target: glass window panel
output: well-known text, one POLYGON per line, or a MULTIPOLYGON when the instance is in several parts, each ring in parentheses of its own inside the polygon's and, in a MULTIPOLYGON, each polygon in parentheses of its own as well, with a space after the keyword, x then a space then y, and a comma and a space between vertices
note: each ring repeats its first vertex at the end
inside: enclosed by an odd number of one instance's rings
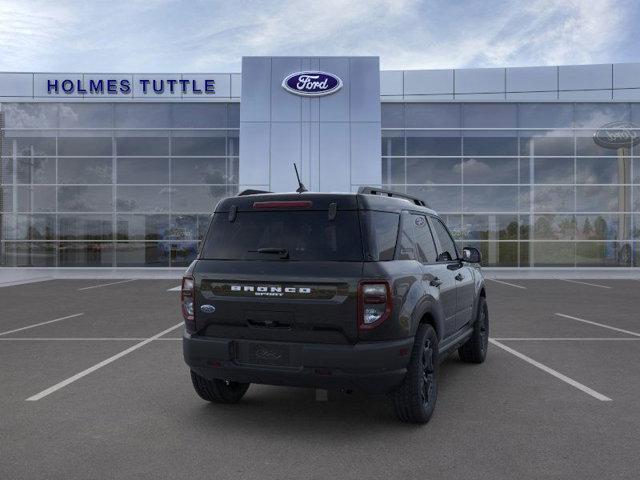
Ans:
POLYGON ((517 240, 518 236, 518 223, 516 215, 467 215, 465 214, 463 218, 463 230, 465 234, 464 238, 471 240, 517 240))
MULTIPOLYGON (((576 162, 577 183, 617 183, 620 181, 619 172, 625 170, 630 171, 630 157, 616 158, 604 158, 578 158, 576 162)), ((630 179, 630 174, 625 176, 630 179)))
POLYGON ((457 248, 453 239, 441 221, 436 218, 430 217, 429 222, 434 238, 437 238, 439 244, 438 251, 437 261, 450 261, 458 258, 457 248))
POLYGON ((577 206, 576 211, 587 212, 615 212, 619 210, 619 195, 630 197, 630 186, 578 186, 576 189, 576 202, 577 206))
POLYGON ((405 172, 405 158, 382 158, 382 182, 385 184, 402 184, 406 183, 405 172))
POLYGON ((20 212, 48 212, 55 211, 56 202, 55 201, 55 186, 21 186, 17 188, 17 210, 20 212))
POLYGON ((576 235, 576 219, 574 215, 533 215, 534 232, 534 239, 549 240, 573 240, 576 235))
POLYGON ((115 120, 114 121, 116 128, 166 128, 171 127, 171 115, 169 103, 156 103, 150 104, 136 103, 132 104, 118 103, 114 105, 115 120))
POLYGON ((0 189, 0 212, 9 212, 13 211, 13 187, 1 186, 0 189))
MULTIPOLYGON (((15 147, 15 153, 19 156, 52 156, 56 154, 56 138, 52 136, 41 136, 43 137, 33 136, 28 137, 5 137, 3 144, 3 155, 12 155, 15 147)), ((50 132, 44 135, 52 135, 50 132)))
POLYGON ((462 216, 458 214, 443 214, 439 216, 444 222, 456 242, 464 238, 464 234, 462 220, 462 216))
POLYGON ((61 158, 58 159, 58 182, 62 184, 101 184, 112 183, 112 158, 61 158))
POLYGON ((5 251, 4 253, 3 266, 26 267, 54 267, 56 259, 56 244, 52 242, 27 243, 21 242, 16 243, 12 242, 8 242, 4 244, 5 251))
POLYGON ((381 122, 382 128, 405 128, 404 117, 404 104, 400 103, 381 103, 381 122))
POLYGON ((633 242, 632 245, 632 250, 633 266, 636 267, 640 267, 640 242, 633 242))
POLYGON ((517 212, 518 206, 518 187, 493 186, 489 187, 479 186, 465 186, 463 191, 464 197, 464 212, 517 212))
POLYGON ((530 239, 530 215, 519 215, 519 240, 526 240, 530 239))
POLYGON ((530 251, 533 255, 534 266, 549 267, 573 267, 575 264, 575 244, 572 242, 548 242, 539 241, 530 243, 534 247, 530 251))
POLYGON ((168 137, 162 136, 141 136, 139 137, 116 137, 117 151, 118 156, 167 156, 169 153, 169 141, 168 137))
POLYGON ((236 185, 236 186, 228 190, 230 194, 234 194, 237 192, 237 184, 239 183, 239 158, 227 158, 228 168, 228 181, 229 185, 236 185))
POLYGON ((627 214, 610 215, 606 214, 593 214, 591 215, 577 215, 577 239, 582 240, 624 240, 632 238, 631 225, 631 216, 627 214))
MULTIPOLYGON (((24 184, 56 184, 56 164, 55 158, 39 157, 19 157, 16 159, 17 169, 17 182, 24 184)), ((12 163, 12 158, 7 160, 12 163)))
MULTIPOLYGON (((4 214, 0 213, 0 240, 14 240, 19 239, 17 236, 17 215, 9 214, 4 214)), ((0 212, 2 211, 0 208, 0 212)))
POLYGON ((227 160, 224 158, 173 158, 171 164, 172 178, 173 184, 223 184, 230 183, 231 178, 227 173, 227 160))
POLYGON ((571 128, 573 125, 574 104, 530 103, 532 104, 523 103, 518 106, 519 114, 519 124, 520 128, 571 128))
POLYGON ((13 183, 13 158, 0 158, 0 184, 9 184, 13 183))
MULTIPOLYGON (((632 181, 636 184, 640 184, 640 158, 634 158, 633 161, 632 181)), ((638 191, 638 189, 635 190, 638 191)))
POLYGON ((406 127, 411 128, 459 128, 461 123, 460 104, 442 104, 434 103, 430 104, 416 103, 405 103, 406 127))
POLYGON ((122 184, 169 184, 169 158, 147 158, 125 157, 118 157, 117 162, 117 183, 122 184))
POLYGON ((58 155, 81 156, 108 156, 112 155, 112 141, 111 137, 60 137, 58 140, 58 155))
POLYGON ((464 118, 463 123, 464 127, 469 128, 513 128, 517 127, 517 104, 495 104, 479 103, 477 104, 464 104, 463 114, 464 118))
POLYGON ((470 242, 465 244, 465 246, 474 247, 478 249, 481 253, 482 259, 481 265, 487 267, 518 267, 518 242, 470 242))
POLYGON ((414 156, 460 156, 462 145, 460 133, 456 131, 406 131, 407 155, 414 156))
POLYGON ((217 156, 224 156, 226 153, 225 147, 226 141, 225 132, 220 133, 209 133, 206 137, 205 135, 189 137, 183 136, 174 136, 172 139, 172 154, 182 156, 204 156, 208 155, 217 156))
POLYGON ((109 267, 113 265, 114 255, 113 243, 95 243, 73 242, 59 243, 59 267, 109 267))
POLYGON ((208 186, 182 187, 177 186, 172 188, 172 212, 181 213, 212 212, 219 200, 227 196, 226 187, 208 186))
POLYGON ((608 123, 619 121, 630 122, 630 111, 629 104, 625 103, 577 103, 575 106, 575 128, 586 128, 590 127, 599 128, 608 123))
POLYGON ((640 240, 640 214, 636 213, 633 217, 633 226, 632 237, 637 240, 640 240))
POLYGON ((117 240, 164 240, 167 236, 169 229, 169 215, 161 215, 119 214, 117 217, 117 240))
POLYGON ((182 241, 183 240, 197 240, 198 236, 198 216, 194 215, 173 215, 171 219, 169 234, 165 239, 182 241))
POLYGON ((102 104, 93 103, 91 104, 73 103, 60 103, 59 119, 60 128, 71 128, 75 127, 84 128, 111 128, 113 125, 113 105, 108 103, 102 104))
POLYGON ((177 128, 227 128, 227 104, 223 103, 174 103, 172 106, 172 127, 177 128))
POLYGON ((574 158, 534 158, 534 181, 538 184, 574 184, 574 158))
POLYGON ((558 133, 550 132, 532 132, 522 131, 520 135, 520 154, 524 156, 574 156, 574 137, 569 133, 562 135, 558 133))
POLYGON ((240 103, 227 103, 228 109, 228 127, 233 128, 240 128, 240 103))
POLYGON ((632 246, 631 243, 605 242, 576 242, 576 266, 581 267, 631 267, 632 246))
POLYGON ((227 130, 227 156, 235 156, 239 155, 239 130, 227 130))
POLYGON ((58 128, 58 104, 52 103, 6 103, 2 102, 2 112, 5 117, 5 128, 58 128))
POLYGON ((408 158, 406 162, 407 166, 407 183, 416 184, 460 184, 462 181, 462 170, 461 159, 457 158, 408 158))
POLYGON ((493 135, 489 132, 473 132, 476 135, 469 135, 470 132, 466 132, 463 141, 463 149, 464 155, 493 156, 506 156, 518 154, 518 138, 515 136, 497 136, 493 135), (480 136, 480 133, 489 135, 487 136, 480 136))
POLYGON ((534 204, 533 209, 537 212, 571 212, 575 211, 575 187, 560 187, 534 186, 534 204))
POLYGON ((422 186, 418 187, 407 187, 407 193, 426 201, 429 207, 439 212, 451 212, 453 213, 462 211, 462 191, 461 187, 451 186, 422 186))
POLYGON ((618 156, 619 149, 606 148, 599 145, 594 141, 594 131, 580 131, 576 133, 576 149, 577 155, 586 156, 618 156))
POLYGON ((15 230, 12 239, 21 240, 55 240, 55 215, 49 214, 42 215, 17 215, 16 218, 17 221, 15 230))
POLYGON ((111 186, 67 186, 63 187, 58 187, 58 211, 63 212, 111 212, 113 208, 113 194, 111 186))
POLYGON ((503 183, 514 184, 518 183, 518 158, 464 158, 462 164, 464 184, 498 184, 503 183))
POLYGON ((211 215, 197 215, 197 223, 198 221, 197 229, 197 239, 200 240, 206 235, 211 219, 211 215))
POLYGON ((530 212, 531 208, 531 203, 532 199, 531 196, 532 188, 528 186, 519 186, 518 191, 518 212, 530 212))
MULTIPOLYGON (((433 236, 426 217, 423 215, 411 215, 414 232, 415 244, 417 251, 417 259, 424 263, 432 263, 436 262, 437 256, 437 251, 433 236)), ((447 236, 449 241, 452 238, 447 236)))
POLYGON ((118 186, 117 191, 117 196, 116 207, 119 212, 138 212, 161 213, 170 211, 170 193, 171 187, 165 186, 118 186))
POLYGON ((530 261, 533 257, 532 253, 533 253, 533 242, 519 242, 519 267, 533 267, 533 265, 530 261))
POLYGON ((64 240, 111 240, 113 237, 113 219, 111 214, 60 214, 58 217, 58 231, 59 239, 64 240))
POLYGON ((116 245, 116 265, 119 267, 169 267, 169 258, 171 247, 170 243, 127 242, 118 242, 116 245))
POLYGON ((170 265, 173 267, 186 267, 194 260, 197 254, 199 244, 196 242, 177 242, 175 243, 170 243, 171 252, 170 257, 170 265))
POLYGON ((405 155, 404 135, 404 131, 386 131, 382 130, 382 140, 381 151, 383 156, 401 156, 405 155))

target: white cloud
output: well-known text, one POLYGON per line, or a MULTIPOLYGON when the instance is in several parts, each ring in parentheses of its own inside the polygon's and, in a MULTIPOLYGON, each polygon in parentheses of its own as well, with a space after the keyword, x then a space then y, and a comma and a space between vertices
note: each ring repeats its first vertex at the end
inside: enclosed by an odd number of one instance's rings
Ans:
POLYGON ((239 71, 242 55, 379 55, 384 69, 565 64, 637 60, 632 25, 637 24, 638 8, 633 0, 536 0, 500 1, 472 0, 463 2, 403 0, 325 0, 319 3, 311 0, 268 1, 264 0, 177 2, 167 0, 143 1, 38 2, 5 0, 0 7, 0 70, 101 71, 239 71))

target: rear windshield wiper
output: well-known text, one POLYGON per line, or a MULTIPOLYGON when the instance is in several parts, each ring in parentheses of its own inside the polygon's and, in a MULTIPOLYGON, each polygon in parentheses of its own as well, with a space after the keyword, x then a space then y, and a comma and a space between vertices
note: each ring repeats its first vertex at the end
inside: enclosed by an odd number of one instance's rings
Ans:
POLYGON ((264 248, 260 248, 256 250, 249 250, 249 252, 254 253, 273 254, 280 255, 281 260, 282 259, 289 259, 289 255, 288 250, 284 248, 271 247, 268 247, 264 248))

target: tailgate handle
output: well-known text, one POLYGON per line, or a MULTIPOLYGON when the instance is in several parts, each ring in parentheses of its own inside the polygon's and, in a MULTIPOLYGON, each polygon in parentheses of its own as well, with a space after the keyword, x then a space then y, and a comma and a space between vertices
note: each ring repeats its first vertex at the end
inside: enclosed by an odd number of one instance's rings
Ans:
POLYGON ((285 322, 277 320, 269 320, 271 319, 260 320, 252 319, 248 318, 247 321, 250 326, 262 328, 290 328, 291 326, 290 322, 285 322))

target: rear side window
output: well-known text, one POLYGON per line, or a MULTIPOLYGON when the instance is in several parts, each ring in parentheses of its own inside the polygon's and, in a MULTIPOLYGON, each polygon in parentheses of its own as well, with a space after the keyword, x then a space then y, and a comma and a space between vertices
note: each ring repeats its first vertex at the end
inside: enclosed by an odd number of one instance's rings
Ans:
POLYGON ((411 215, 413 221, 418 257, 417 259, 423 263, 432 263, 436 261, 437 254, 434 240, 426 216, 422 215, 411 215))
POLYGON ((438 253, 437 261, 441 262, 451 261, 457 259, 458 257, 454 241, 443 224, 439 219, 431 218, 431 224, 435 235, 438 239, 440 246, 438 253))
POLYGON ((228 213, 223 212, 215 213, 204 243, 201 258, 206 259, 233 260, 280 260, 283 255, 264 250, 286 250, 289 260, 316 261, 363 261, 363 253, 358 214, 354 211, 338 211, 335 219, 329 220, 327 211, 308 211, 284 211, 238 212, 234 221, 230 223, 228 213))
POLYGON ((378 261, 385 261, 394 259, 395 248, 398 235, 399 214, 390 212, 370 211, 363 211, 361 214, 368 243, 369 260, 378 261))

